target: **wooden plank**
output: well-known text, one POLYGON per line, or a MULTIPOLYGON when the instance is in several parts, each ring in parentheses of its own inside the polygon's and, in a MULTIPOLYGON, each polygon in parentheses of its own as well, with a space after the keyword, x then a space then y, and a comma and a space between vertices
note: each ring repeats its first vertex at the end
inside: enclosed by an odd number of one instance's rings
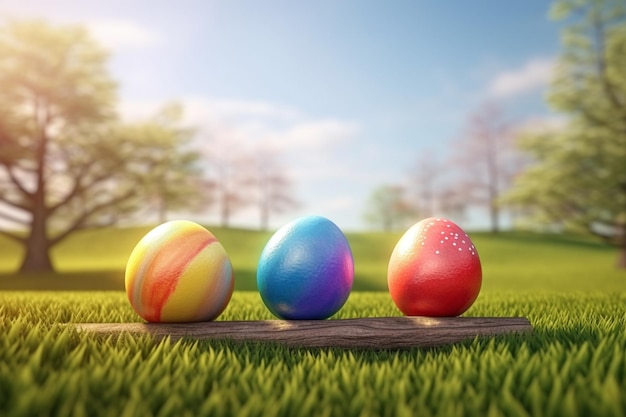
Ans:
POLYGON ((510 333, 520 333, 533 331, 528 319, 521 317, 452 317, 440 318, 418 317, 381 317, 328 320, 305 320, 291 321, 277 320, 255 321, 221 321, 194 323, 84 323, 74 324, 78 330, 103 335, 119 334, 125 332, 138 335, 149 334, 158 339, 169 337, 173 341, 184 337, 195 339, 215 339, 239 341, 270 342, 292 347, 326 347, 392 349, 418 347, 431 347, 449 344, 476 337, 510 333))

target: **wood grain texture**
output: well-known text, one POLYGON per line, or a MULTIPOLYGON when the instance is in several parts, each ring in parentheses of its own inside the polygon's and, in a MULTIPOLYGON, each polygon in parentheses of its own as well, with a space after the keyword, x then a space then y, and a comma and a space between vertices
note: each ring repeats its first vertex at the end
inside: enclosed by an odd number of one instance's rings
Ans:
POLYGON ((500 334, 532 332, 532 327, 528 319, 521 317, 452 317, 440 318, 418 317, 384 317, 380 318, 363 318, 332 320, 306 320, 290 321, 278 320, 256 321, 223 321, 192 323, 78 323, 73 325, 80 331, 104 335, 120 334, 125 332, 138 335, 149 334, 158 339, 169 337, 173 341, 183 338, 263 342, 270 342, 292 347, 328 347, 353 348, 395 349, 417 347, 432 347, 445 345, 480 336, 488 336, 500 334))

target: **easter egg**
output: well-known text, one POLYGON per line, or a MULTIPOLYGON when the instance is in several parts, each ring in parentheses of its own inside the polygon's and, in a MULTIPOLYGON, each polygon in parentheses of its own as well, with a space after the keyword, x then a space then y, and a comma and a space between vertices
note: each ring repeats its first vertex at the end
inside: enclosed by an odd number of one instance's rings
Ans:
POLYGON ((281 227, 268 241, 261 254, 257 271, 257 283, 260 294, 264 303, 273 314, 284 319, 325 319, 336 313, 344 304, 348 298, 353 284, 354 268, 352 253, 346 237, 334 223, 326 218, 318 216, 307 216, 295 220, 281 227))
POLYGON ((391 255, 388 267, 388 285, 391 297, 396 305, 405 315, 418 316, 458 316, 467 310, 477 298, 481 287, 482 277, 481 263, 476 248, 467 234, 457 225, 449 220, 440 218, 427 218, 412 226, 397 243, 391 255))
POLYGON ((134 310, 144 319, 150 322, 184 322, 209 321, 218 317, 227 305, 232 295, 234 283, 232 266, 225 250, 212 233, 203 227, 191 221, 178 220, 164 223, 151 230, 137 243, 128 260, 125 275, 125 287, 128 298, 134 310))

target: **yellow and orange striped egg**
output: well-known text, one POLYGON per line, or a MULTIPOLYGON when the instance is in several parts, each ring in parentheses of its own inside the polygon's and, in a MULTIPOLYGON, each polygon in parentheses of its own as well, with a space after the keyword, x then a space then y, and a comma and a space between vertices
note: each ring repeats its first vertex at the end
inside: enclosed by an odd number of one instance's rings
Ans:
POLYGON ((218 317, 226 307, 232 295, 234 283, 232 265, 225 250, 212 233, 203 227, 191 221, 177 220, 161 224, 146 234, 134 248, 127 263, 125 278, 126 293, 133 308, 142 318, 150 322, 184 322, 209 321, 218 317))

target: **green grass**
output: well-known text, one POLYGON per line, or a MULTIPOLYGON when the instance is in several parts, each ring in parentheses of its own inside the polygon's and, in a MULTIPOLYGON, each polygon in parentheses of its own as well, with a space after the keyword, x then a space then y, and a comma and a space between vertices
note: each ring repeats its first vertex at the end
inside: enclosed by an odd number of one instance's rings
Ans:
MULTIPOLYGON (((174 343, 153 341, 147 337, 126 336, 99 338, 76 332, 67 322, 117 322, 140 321, 121 292, 0 292, 0 416, 28 416, 222 416, 284 416, 309 415, 332 416, 620 416, 626 415, 626 293, 492 292, 482 294, 466 315, 479 316, 528 316, 536 330, 533 335, 476 339, 452 346, 425 350, 386 351, 319 349, 292 349, 269 345, 184 340, 174 343)), ((353 317, 399 315, 385 292, 354 292, 337 317, 353 317)), ((237 292, 220 320, 271 318, 256 292, 237 292)))
MULTIPOLYGON (((536 329, 533 335, 512 335, 473 340, 436 349, 395 351, 316 349, 293 349, 267 344, 237 344, 227 341, 201 341, 157 342, 149 338, 127 336, 100 338, 76 332, 67 322, 140 322, 122 291, 124 268, 131 249, 150 228, 130 228, 79 232, 55 250, 53 258, 60 272, 54 275, 15 276, 21 253, 19 247, 0 238, 0 289, 19 290, 0 292, 0 415, 4 417, 31 416, 276 416, 316 415, 325 416, 626 416, 626 272, 615 269, 616 250, 586 238, 512 233, 497 235, 470 233, 480 255, 484 272, 482 292, 466 316, 526 316, 536 329), (119 291, 19 291, 20 289, 114 289, 119 291)), ((386 290, 387 259, 401 234, 360 233, 348 235, 355 259, 355 288, 346 305, 332 318, 399 316, 386 290)), ((211 228, 228 252, 235 269, 237 291, 220 320, 272 319, 256 291, 255 276, 257 258, 271 234, 242 230, 211 228)))
MULTIPOLYGON (((496 236, 486 233, 469 233, 480 254, 484 272, 483 291, 501 290, 606 291, 626 291, 626 271, 619 271, 614 267, 617 256, 616 249, 582 237, 520 233, 503 233, 496 236)), ((150 228, 146 227, 129 228, 78 232, 53 251, 53 259, 60 273, 53 275, 18 276, 14 274, 21 257, 21 248, 0 236, 0 289, 44 289, 123 290, 124 268, 132 248, 150 228)), ((354 291, 386 291, 386 275, 389 256, 401 233, 347 233, 355 261, 354 291)), ((256 290, 256 266, 261 252, 272 233, 245 230, 210 227, 227 251, 235 270, 236 290, 256 290)))

